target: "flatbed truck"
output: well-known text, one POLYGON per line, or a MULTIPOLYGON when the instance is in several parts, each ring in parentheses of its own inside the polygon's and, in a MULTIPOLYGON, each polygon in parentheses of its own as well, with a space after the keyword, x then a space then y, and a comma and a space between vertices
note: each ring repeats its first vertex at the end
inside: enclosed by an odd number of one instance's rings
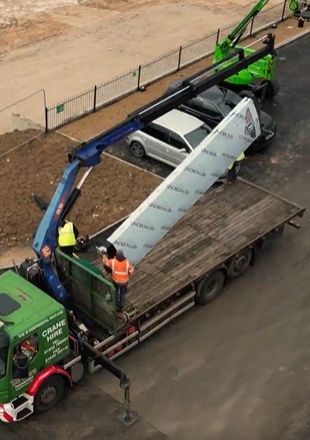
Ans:
MULTIPOLYGON (((97 259, 90 264, 102 272, 101 283, 101 291, 90 291, 77 280, 75 276, 69 276, 72 295, 86 314, 102 328, 106 328, 107 332, 102 335, 102 341, 95 347, 102 350, 104 354, 114 359, 146 339, 169 322, 196 305, 205 305, 216 299, 228 281, 239 276, 253 265, 259 252, 282 235, 286 224, 299 228, 293 220, 297 217, 302 217, 305 209, 254 184, 239 178, 234 185, 226 184, 210 190, 183 217, 136 267, 134 276, 130 282, 125 310, 126 322, 121 321, 115 312, 115 292, 108 273, 103 269, 102 258, 97 259)), ((83 268, 83 262, 62 255, 67 274, 86 271, 91 279, 91 269, 83 268)), ((102 232, 98 244, 106 245, 105 239, 117 225, 113 225, 102 232)), ((95 360, 89 369, 93 372, 98 368, 95 360)))
MULTIPOLYGON (((205 305, 214 300, 230 280, 239 276, 254 264, 258 253, 267 245, 282 235, 286 224, 299 228, 293 219, 303 216, 305 209, 254 184, 239 178, 233 185, 225 184, 210 190, 197 202, 137 266, 135 274, 130 283, 124 313, 120 316, 116 308, 116 293, 109 274, 104 271, 101 258, 91 262, 83 258, 72 258, 57 250, 56 256, 64 269, 59 276, 72 296, 71 313, 67 313, 64 306, 38 288, 39 272, 37 263, 29 259, 18 268, 19 275, 9 271, 0 276, 0 378, 5 379, 0 381, 0 419, 7 422, 20 420, 33 412, 44 412, 56 404, 62 396, 66 385, 71 387, 82 378, 87 370, 92 373, 101 368, 106 368, 119 378, 128 404, 130 381, 122 370, 115 366, 114 359, 138 345, 170 322, 196 305, 205 305), (31 362, 23 366, 17 359, 23 343, 31 362), (46 376, 36 376, 43 368, 46 376)), ((116 225, 112 225, 103 232, 99 242, 105 245, 105 240, 116 225)), ((131 418, 130 408, 127 412, 129 424, 131 418)))

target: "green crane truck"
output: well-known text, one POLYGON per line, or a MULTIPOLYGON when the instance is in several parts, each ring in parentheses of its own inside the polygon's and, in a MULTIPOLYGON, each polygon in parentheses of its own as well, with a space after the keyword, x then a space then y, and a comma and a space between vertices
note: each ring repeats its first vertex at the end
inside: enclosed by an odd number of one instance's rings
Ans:
MULTIPOLYGON (((55 257, 58 261, 57 267, 63 268, 59 276, 72 296, 70 307, 62 305, 45 292, 47 286, 41 285, 40 268, 35 260, 28 259, 15 270, 19 273, 8 271, 0 276, 0 419, 5 422, 20 421, 34 412, 41 413, 47 411, 59 402, 67 387, 71 387, 83 377, 87 370, 92 373, 103 366, 119 378, 128 400, 129 380, 114 362, 116 358, 138 345, 170 322, 196 305, 205 305, 217 298, 226 284, 232 279, 239 276, 255 263, 257 254, 269 243, 281 236, 286 224, 299 227, 293 220, 296 216, 303 217, 304 208, 275 195, 251 183, 238 179, 234 185, 225 184, 206 193, 199 200, 136 267, 135 274, 130 282, 125 311, 121 314, 117 313, 115 291, 109 275, 103 270, 101 258, 91 262, 84 258, 72 258, 59 251, 55 257)), ((104 230, 97 238, 97 245, 105 245, 105 240, 122 221, 104 230)))
MULTIPOLYGON (((238 93, 243 97, 247 96, 253 99, 255 98, 261 101, 264 99, 271 99, 277 95, 279 91, 279 83, 274 79, 276 63, 276 53, 265 56, 252 64, 248 68, 244 69, 225 80, 221 85, 238 93)), ((246 57, 256 52, 251 47, 244 47, 237 45, 244 35, 249 25, 253 21, 255 17, 267 4, 270 0, 260 0, 246 16, 226 38, 216 44, 214 54, 214 63, 224 60, 229 55, 235 52, 242 50, 246 57)), ((220 69, 226 68, 235 62, 230 60, 221 65, 220 69)))

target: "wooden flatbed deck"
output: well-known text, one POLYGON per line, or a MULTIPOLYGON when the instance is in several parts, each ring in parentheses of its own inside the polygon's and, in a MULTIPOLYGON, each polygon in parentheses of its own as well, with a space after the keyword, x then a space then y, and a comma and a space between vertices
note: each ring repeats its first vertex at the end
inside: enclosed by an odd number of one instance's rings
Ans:
MULTIPOLYGON (((127 308, 135 307, 141 313, 157 303, 162 301, 188 284, 224 262, 228 259, 271 231, 303 213, 305 209, 239 178, 233 185, 223 185, 208 192, 200 199, 137 266, 133 277, 130 283, 127 298, 127 308)), ((94 264, 102 268, 102 260, 98 259, 94 264)))

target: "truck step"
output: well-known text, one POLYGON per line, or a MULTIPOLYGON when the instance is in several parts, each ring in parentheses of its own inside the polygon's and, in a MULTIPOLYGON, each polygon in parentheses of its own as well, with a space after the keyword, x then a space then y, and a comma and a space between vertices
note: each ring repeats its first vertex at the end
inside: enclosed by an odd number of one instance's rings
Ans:
POLYGON ((13 412, 12 416, 15 420, 19 421, 24 419, 34 412, 33 404, 34 400, 34 397, 26 393, 24 393, 16 399, 12 401, 12 405, 14 409, 13 412))
POLYGON ((19 397, 12 402, 12 404, 14 407, 16 409, 21 406, 27 402, 28 402, 28 399, 23 395, 19 397))
POLYGON ((17 419, 18 421, 22 420, 27 417, 31 414, 32 414, 32 412, 29 408, 25 408, 20 411, 19 411, 17 415, 17 419))

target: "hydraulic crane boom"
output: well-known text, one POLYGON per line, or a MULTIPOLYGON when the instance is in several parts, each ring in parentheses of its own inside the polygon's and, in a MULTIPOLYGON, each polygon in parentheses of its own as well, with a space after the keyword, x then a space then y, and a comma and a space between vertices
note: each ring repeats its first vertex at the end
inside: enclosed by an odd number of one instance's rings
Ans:
POLYGON ((141 129, 148 123, 211 87, 223 81, 230 76, 244 69, 264 56, 275 53, 274 43, 275 37, 269 34, 264 47, 246 58, 242 49, 238 50, 239 60, 228 67, 212 74, 223 63, 236 57, 236 53, 215 64, 204 69, 195 75, 183 81, 179 88, 170 93, 159 98, 129 115, 126 120, 87 142, 74 149, 69 156, 70 163, 66 169, 49 206, 39 226, 34 239, 33 248, 38 258, 39 265, 48 288, 57 300, 64 302, 70 295, 60 281, 51 264, 52 257, 57 247, 57 230, 70 211, 81 193, 81 188, 93 167, 99 164, 102 152, 111 145, 126 138, 130 134, 141 129), (74 183, 81 168, 89 168, 75 189, 74 183))
POLYGON ((221 58, 227 56, 230 50, 236 46, 245 32, 248 25, 253 18, 265 7, 269 0, 260 0, 246 16, 236 27, 223 41, 219 42, 216 46, 216 51, 221 51, 221 58))

